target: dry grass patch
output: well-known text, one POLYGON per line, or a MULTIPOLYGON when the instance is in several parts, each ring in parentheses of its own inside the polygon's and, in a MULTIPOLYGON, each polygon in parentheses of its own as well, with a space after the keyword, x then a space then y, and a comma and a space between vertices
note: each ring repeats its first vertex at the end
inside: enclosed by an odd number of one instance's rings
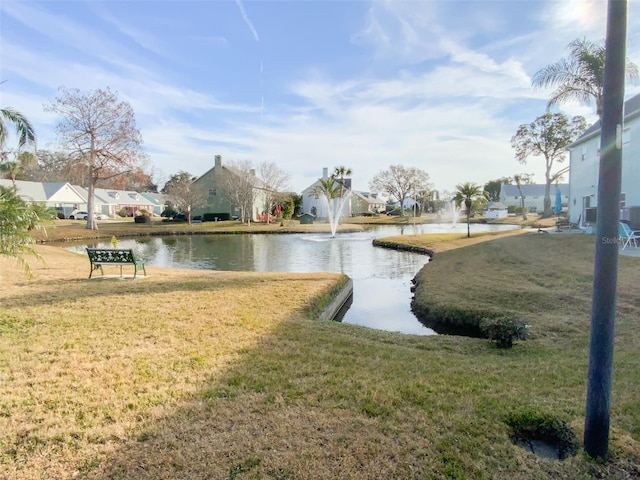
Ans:
POLYGON ((270 334, 280 323, 307 318, 318 302, 342 281, 342 276, 330 274, 265 274, 151 269, 149 278, 136 280, 104 279, 86 280, 88 260, 83 256, 51 247, 38 247, 46 262, 43 266, 34 265, 35 281, 25 281, 14 263, 3 258, 0 267, 3 277, 0 322, 0 426, 2 433, 0 478, 70 478, 87 458, 100 458, 154 419, 171 414, 178 404, 227 368, 229 364, 270 334))

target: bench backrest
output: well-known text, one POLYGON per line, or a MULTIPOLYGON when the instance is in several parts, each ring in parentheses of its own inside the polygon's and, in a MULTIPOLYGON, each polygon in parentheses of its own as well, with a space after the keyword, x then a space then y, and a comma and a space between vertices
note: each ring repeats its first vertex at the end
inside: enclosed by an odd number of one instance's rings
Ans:
POLYGON ((104 249, 86 248, 90 261, 96 263, 135 263, 132 249, 104 249))

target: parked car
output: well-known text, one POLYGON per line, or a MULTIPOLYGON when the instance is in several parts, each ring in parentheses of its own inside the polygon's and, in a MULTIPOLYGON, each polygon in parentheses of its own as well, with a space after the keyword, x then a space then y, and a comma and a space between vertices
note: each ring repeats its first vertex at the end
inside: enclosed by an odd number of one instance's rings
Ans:
MULTIPOLYGON (((88 217, 88 213, 84 211, 78 211, 74 210, 69 216, 68 218, 71 219, 84 220, 88 217)), ((104 220, 108 218, 108 216, 104 214, 96 212, 95 211, 94 216, 96 220, 104 220)))

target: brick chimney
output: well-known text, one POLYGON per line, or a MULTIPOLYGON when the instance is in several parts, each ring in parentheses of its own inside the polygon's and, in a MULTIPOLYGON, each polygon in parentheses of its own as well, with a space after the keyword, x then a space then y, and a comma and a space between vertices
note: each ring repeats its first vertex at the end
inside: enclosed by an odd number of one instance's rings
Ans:
POLYGON ((321 177, 325 180, 328 179, 328 167, 323 167, 323 177, 321 177))
POLYGON ((221 155, 215 155, 214 160, 214 164, 215 168, 221 168, 222 166, 222 159, 221 155))

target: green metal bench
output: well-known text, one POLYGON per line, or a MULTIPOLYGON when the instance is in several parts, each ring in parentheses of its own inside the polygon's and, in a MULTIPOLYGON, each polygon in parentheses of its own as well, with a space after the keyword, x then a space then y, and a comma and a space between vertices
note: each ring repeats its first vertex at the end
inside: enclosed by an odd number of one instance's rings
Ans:
POLYGON ((133 278, 136 278, 136 274, 140 269, 146 277, 146 273, 144 261, 135 258, 132 249, 112 249, 86 248, 87 253, 91 264, 91 269, 89 278, 91 278, 94 271, 99 269, 104 276, 102 265, 113 265, 120 266, 120 275, 122 278, 122 267, 126 265, 134 265, 135 269, 133 278))

